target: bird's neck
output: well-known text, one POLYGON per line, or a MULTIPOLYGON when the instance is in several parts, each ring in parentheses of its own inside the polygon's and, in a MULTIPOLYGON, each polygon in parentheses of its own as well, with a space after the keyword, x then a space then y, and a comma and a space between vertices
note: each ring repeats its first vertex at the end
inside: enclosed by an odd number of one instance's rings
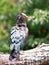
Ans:
POLYGON ((21 26, 27 27, 25 26, 27 26, 25 21, 22 19, 20 19, 18 25, 21 26))
POLYGON ((20 18, 19 21, 19 23, 25 23, 24 19, 22 18, 20 18))

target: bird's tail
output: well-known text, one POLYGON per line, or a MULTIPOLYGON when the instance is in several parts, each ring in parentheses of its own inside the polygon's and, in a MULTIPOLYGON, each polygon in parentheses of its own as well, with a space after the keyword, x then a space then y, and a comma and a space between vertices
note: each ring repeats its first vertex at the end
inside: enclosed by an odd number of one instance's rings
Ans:
POLYGON ((15 49, 14 49, 11 51, 10 52, 9 60, 13 61, 11 60, 15 58, 15 57, 14 53, 15 55, 15 49))
POLYGON ((11 61, 15 58, 19 60, 19 54, 21 53, 17 52, 17 54, 14 48, 10 53, 9 60, 11 61))
POLYGON ((17 60, 21 60, 19 58, 19 54, 21 53, 17 52, 17 54, 14 49, 10 54, 9 59, 11 62, 15 57, 17 60))
POLYGON ((15 45, 12 46, 14 47, 11 46, 13 50, 10 50, 10 53, 9 60, 11 60, 15 58, 15 53, 16 55, 15 50, 15 45))

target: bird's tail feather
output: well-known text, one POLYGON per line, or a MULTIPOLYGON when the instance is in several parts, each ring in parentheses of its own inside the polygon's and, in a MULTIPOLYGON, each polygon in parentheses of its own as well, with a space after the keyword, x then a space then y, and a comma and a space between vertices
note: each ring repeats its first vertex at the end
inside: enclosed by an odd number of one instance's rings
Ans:
POLYGON ((15 49, 14 49, 11 51, 10 52, 9 60, 11 60, 15 58, 14 53, 15 49))
POLYGON ((15 44, 13 47, 13 51, 12 49, 10 52, 9 60, 11 60, 15 58, 15 54, 14 56, 15 50, 15 44))
POLYGON ((13 61, 11 60, 15 58, 18 59, 19 59, 19 54, 21 53, 17 52, 16 54, 15 49, 13 49, 10 53, 9 60, 13 61))

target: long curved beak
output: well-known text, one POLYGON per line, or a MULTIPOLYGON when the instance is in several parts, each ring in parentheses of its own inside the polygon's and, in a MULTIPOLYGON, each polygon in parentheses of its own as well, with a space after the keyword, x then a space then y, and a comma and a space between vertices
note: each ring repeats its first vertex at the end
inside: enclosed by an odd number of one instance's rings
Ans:
POLYGON ((29 16, 24 16, 29 20, 27 21, 31 21, 35 19, 35 17, 29 16))
POLYGON ((29 16, 25 15, 27 14, 21 13, 23 16, 23 17, 28 19, 28 21, 30 21, 34 19, 36 17, 29 16))
POLYGON ((29 16, 25 15, 24 18, 27 18, 29 22, 30 21, 34 19, 34 17, 29 16))
POLYGON ((21 13, 23 16, 23 18, 28 18, 28 16, 26 14, 22 13, 21 13))

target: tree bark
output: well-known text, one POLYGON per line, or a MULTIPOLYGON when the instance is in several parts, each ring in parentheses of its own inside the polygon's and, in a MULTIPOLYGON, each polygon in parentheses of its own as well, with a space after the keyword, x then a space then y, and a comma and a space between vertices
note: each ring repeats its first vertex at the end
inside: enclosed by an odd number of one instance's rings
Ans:
POLYGON ((49 44, 44 44, 40 45, 37 47, 33 49, 25 51, 20 51, 20 60, 15 60, 9 61, 9 54, 0 54, 0 65, 49 65, 49 44))

